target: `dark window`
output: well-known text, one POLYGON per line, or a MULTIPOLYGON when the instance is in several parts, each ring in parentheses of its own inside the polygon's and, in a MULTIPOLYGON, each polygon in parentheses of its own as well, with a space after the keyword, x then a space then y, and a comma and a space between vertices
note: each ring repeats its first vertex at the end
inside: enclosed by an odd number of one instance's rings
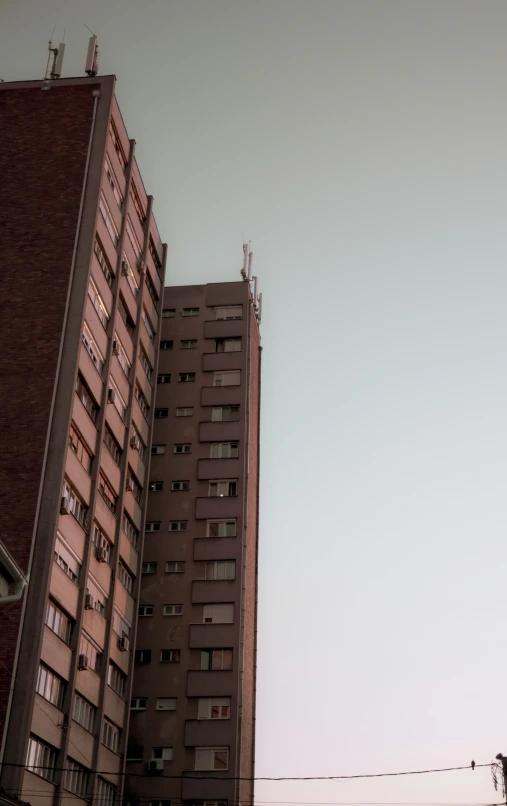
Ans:
POLYGON ((168 417, 169 408, 155 408, 154 415, 155 419, 159 419, 166 418, 168 417))
POLYGON ((186 372, 184 373, 179 373, 178 382, 184 383, 189 382, 195 382, 196 377, 196 373, 194 372, 186 372))
POLYGON ((175 444, 173 448, 173 453, 176 454, 187 454, 191 453, 191 444, 175 444))
POLYGON ((161 481, 152 481, 154 482, 149 482, 149 484, 148 488, 150 492, 158 491, 162 491, 163 489, 163 482, 161 481))
POLYGON ((173 340, 161 340, 160 345, 160 349, 163 350, 169 350, 173 349, 173 340))
POLYGON ((106 426, 103 440, 108 450, 117 466, 119 466, 122 452, 122 450, 116 440, 111 431, 106 426))
POLYGON ((168 649, 166 650, 161 650, 160 655, 160 662, 171 662, 175 663, 180 661, 180 649, 168 649))
POLYGON ((151 663, 151 659, 152 651, 150 650, 135 650, 135 663, 146 664, 151 663))
POLYGON ((201 650, 201 670, 232 670, 232 649, 208 649, 206 650, 201 650))
POLYGON ((118 310, 123 321, 130 336, 132 337, 135 329, 135 323, 132 318, 128 312, 126 305, 121 295, 120 294, 118 304, 118 310))
POLYGON ((166 384, 170 383, 171 379, 171 375, 170 373, 166 373, 164 374, 158 374, 157 377, 157 384, 166 384))
POLYGON ((92 459, 92 455, 91 452, 85 443, 80 433, 72 422, 69 435, 69 445, 87 472, 89 473, 92 459))
POLYGON ((167 308, 162 310, 162 318, 174 318, 176 315, 176 310, 171 308, 167 308))
POLYGON ((171 490, 174 491, 188 491, 189 489, 189 481, 187 480, 182 480, 180 481, 173 481, 171 485, 171 490))
POLYGON ((185 317, 192 317, 199 316, 199 307, 191 307, 189 308, 183 308, 182 315, 185 317))
POLYGON ((137 745, 129 745, 127 748, 126 761, 143 761, 143 746, 137 745))
POLYGON ((92 420, 94 422, 96 421, 98 410, 99 412, 99 407, 93 398, 91 393, 86 384, 80 375, 78 375, 76 383, 76 392, 92 420))

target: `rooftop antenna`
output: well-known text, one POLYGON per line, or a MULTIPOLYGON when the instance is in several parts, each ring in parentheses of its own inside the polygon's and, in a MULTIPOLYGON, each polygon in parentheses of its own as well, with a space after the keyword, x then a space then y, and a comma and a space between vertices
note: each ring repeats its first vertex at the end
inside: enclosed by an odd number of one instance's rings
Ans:
MULTIPOLYGON (((253 252, 249 250, 248 259, 248 280, 251 281, 252 277, 252 268, 253 252)), ((252 242, 249 242, 249 248, 251 243, 252 242)))
POLYGON ((52 33, 49 40, 48 41, 48 54, 45 73, 44 78, 44 80, 47 80, 49 70, 49 66, 51 55, 53 51, 52 44, 52 38, 54 34, 56 26, 54 26, 52 33))
POLYGON ((88 50, 85 67, 85 72, 91 77, 96 76, 98 71, 98 57, 99 53, 98 48, 97 38, 89 28, 85 25, 92 35, 89 40, 88 50))
POLYGON ((247 280, 248 257, 248 254, 249 244, 243 243, 244 261, 243 266, 241 270, 241 276, 243 280, 247 280))
POLYGON ((258 297, 258 311, 257 318, 259 323, 261 322, 262 316, 262 293, 260 293, 258 297))
POLYGON ((257 284, 258 280, 257 276, 252 277, 254 283, 253 300, 254 309, 257 310, 257 284))

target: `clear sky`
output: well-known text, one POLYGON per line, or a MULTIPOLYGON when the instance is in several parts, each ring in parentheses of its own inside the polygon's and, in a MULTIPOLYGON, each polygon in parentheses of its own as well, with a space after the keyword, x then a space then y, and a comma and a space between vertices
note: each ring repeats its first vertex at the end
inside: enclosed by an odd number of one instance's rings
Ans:
MULTIPOLYGON (((507 3, 503 0, 165 0, 0 0, 0 75, 5 81, 44 77, 47 38, 56 23, 55 42, 66 28, 65 77, 83 73, 89 27, 99 36, 100 72, 118 75, 117 95, 130 135, 137 139, 137 155, 163 239, 169 243, 168 282, 174 284, 238 280, 244 239, 250 239, 264 297, 264 343, 257 774, 270 776, 352 774, 484 763, 507 748, 505 685, 507 674, 506 606, 507 358, 507 3)), ((487 770, 364 782, 260 783, 258 801, 307 801, 498 802, 487 770)))

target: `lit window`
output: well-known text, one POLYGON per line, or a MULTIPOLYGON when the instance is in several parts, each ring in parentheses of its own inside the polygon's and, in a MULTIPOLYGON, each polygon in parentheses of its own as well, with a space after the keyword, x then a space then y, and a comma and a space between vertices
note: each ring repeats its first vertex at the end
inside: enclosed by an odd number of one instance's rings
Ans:
POLYGON ((200 669, 203 670, 217 671, 222 670, 232 670, 233 650, 231 649, 208 649, 204 650, 201 650, 201 662, 200 669))
POLYGON ((219 698, 207 697, 198 699, 198 719, 230 719, 230 707, 231 701, 230 697, 219 698))
POLYGON ((205 563, 205 579, 210 581, 235 580, 235 561, 214 561, 205 563))

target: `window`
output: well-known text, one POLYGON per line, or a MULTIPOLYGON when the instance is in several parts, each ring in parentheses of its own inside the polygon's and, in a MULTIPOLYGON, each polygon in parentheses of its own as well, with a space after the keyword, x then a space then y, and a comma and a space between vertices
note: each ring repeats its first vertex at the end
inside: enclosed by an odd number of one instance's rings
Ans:
POLYGON ((177 616, 182 615, 183 611, 183 604, 168 604, 163 606, 163 616, 177 616))
POLYGON ((138 542, 139 534, 137 529, 132 522, 128 516, 124 512, 122 522, 122 528, 129 541, 136 548, 138 542))
POLYGON ((150 235, 149 244, 149 251, 152 257, 156 267, 159 271, 162 267, 162 263, 159 257, 157 249, 154 244, 153 240, 150 235))
POLYGON ((93 705, 76 692, 74 695, 72 715, 72 718, 89 732, 93 732, 95 719, 96 709, 93 705))
POLYGON ((118 310, 128 332, 132 339, 135 328, 135 324, 134 321, 128 311, 127 307, 123 298, 120 293, 118 304, 118 310))
POLYGON ((223 406, 212 408, 212 422, 218 422, 239 421, 239 406, 223 406))
POLYGON ((118 245, 119 235, 111 213, 103 194, 101 192, 99 204, 99 209, 107 230, 115 247, 118 245))
POLYGON ((102 550, 104 555, 104 560, 106 563, 110 563, 110 561, 112 546, 110 541, 102 531, 98 525, 99 524, 94 523, 92 534, 92 540, 97 548, 102 550))
POLYGON ((155 329, 153 325, 150 320, 145 308, 143 306, 142 313, 142 319, 149 337, 150 341, 153 342, 156 334, 155 329))
POLYGON ((162 314, 162 318, 174 318, 176 315, 176 310, 173 308, 166 308, 168 309, 163 309, 162 314))
POLYGON ((117 496, 114 490, 105 477, 101 471, 99 474, 98 491, 101 496, 109 509, 114 515, 117 500, 117 496))
POLYGON ((180 348, 183 349, 193 349, 197 348, 197 340, 195 339, 187 339, 185 340, 181 340, 180 344, 180 348))
POLYGON ((116 787, 110 784, 103 779, 99 777, 97 778, 96 791, 94 802, 95 806, 114 806, 117 793, 116 787))
POLYGON ((225 697, 223 698, 198 698, 198 719, 230 719, 230 697, 225 697))
POLYGON ((138 609, 138 616, 141 617, 148 617, 153 616, 154 612, 154 606, 152 605, 140 605, 138 609))
POLYGON ((116 331, 114 335, 113 346, 113 354, 116 355, 118 362, 120 365, 125 376, 129 379, 130 372, 131 368, 131 363, 116 331))
POLYGON ((192 307, 188 308, 183 308, 182 315, 182 316, 187 317, 199 316, 199 308, 197 307, 192 307))
POLYGON ((90 278, 88 289, 88 295, 93 305, 104 328, 106 328, 109 320, 109 315, 106 307, 100 295, 93 279, 90 278))
POLYGON ((81 635, 79 649, 79 653, 87 657, 88 659, 88 667, 97 673, 100 668, 102 657, 102 649, 83 631, 81 635))
POLYGON ((173 448, 173 453, 176 454, 190 454, 191 452, 191 444, 187 443, 185 444, 175 444, 173 448))
POLYGON ((147 355, 141 344, 140 344, 139 353, 139 359, 145 373, 148 379, 151 380, 153 370, 150 363, 147 355))
POLYGON ((39 666, 36 688, 36 692, 59 709, 63 708, 62 707, 65 688, 65 682, 47 666, 41 662, 39 666))
POLYGON ((230 352, 236 352, 241 351, 242 347, 242 341, 240 336, 236 338, 219 338, 215 339, 215 350, 217 353, 230 352))
POLYGON ((130 467, 128 467, 126 482, 126 489, 132 493, 136 501, 140 504, 142 497, 142 488, 130 467))
POLYGON ((131 699, 130 706, 130 710, 142 711, 147 709, 147 698, 135 697, 131 699))
POLYGON ((232 371, 218 372, 214 372, 213 377, 213 387, 236 386, 240 385, 241 374, 240 370, 234 370, 232 371))
POLYGON ((152 521, 150 522, 146 522, 145 527, 145 532, 147 533, 160 531, 161 523, 160 521, 152 521))
POLYGON ((130 638, 131 625, 124 615, 115 607, 113 614, 112 623, 113 631, 121 638, 130 638))
POLYGON ((102 734, 102 743, 115 753, 117 753, 120 739, 121 732, 119 728, 107 719, 104 719, 102 734))
POLYGON ((126 225, 126 232, 134 252, 137 258, 140 258, 142 250, 138 239, 134 231, 133 226, 131 220, 129 216, 127 216, 126 225))
POLYGON ((122 396, 117 386, 112 377, 109 378, 108 402, 113 404, 121 418, 124 421, 127 409, 127 405, 122 396))
POLYGON ((176 410, 176 417, 188 417, 193 416, 194 412, 194 407, 192 406, 190 407, 177 407, 176 410))
POLYGON ((89 771, 83 766, 70 758, 67 758, 65 765, 65 769, 62 780, 62 787, 67 790, 83 798, 86 798, 89 780, 89 771))
POLYGON ((233 649, 207 649, 205 650, 201 650, 201 670, 232 670, 233 649))
POLYGON ((141 389, 136 382, 134 389, 134 395, 144 416, 146 417, 148 416, 149 408, 148 402, 141 389))
POLYGON ((216 320, 235 320, 242 319, 243 310, 241 305, 237 306, 223 307, 216 307, 216 320))
POLYGON ((210 457, 215 459, 220 458, 238 458, 239 454, 239 446, 237 442, 226 442, 222 443, 212 443, 210 450, 210 457))
POLYGON ((157 562, 143 562, 142 565, 142 574, 150 575, 155 574, 156 574, 157 570, 157 562))
POLYGON ((109 160, 107 156, 106 156, 104 164, 104 171, 106 175, 108 183, 112 190, 113 195, 120 209, 123 201, 122 196, 120 192, 119 185, 117 181, 113 170, 109 160))
POLYGON ((149 492, 162 491, 163 489, 163 482, 161 481, 152 481, 154 482, 149 482, 148 488, 149 492))
POLYGON ((91 575, 89 575, 86 586, 86 592, 90 595, 92 602, 90 609, 95 609, 100 615, 105 616, 108 598, 108 596, 99 584, 95 581, 91 575))
POLYGON ((120 561, 118 568, 118 577, 120 581, 129 593, 132 593, 133 586, 134 582, 134 578, 127 569, 125 565, 120 561))
POLYGON ((175 663, 180 662, 180 649, 168 649, 166 650, 161 650, 160 655, 160 662, 166 662, 175 663))
POLYGON ((133 203, 135 209, 141 224, 144 224, 146 217, 146 213, 142 202, 141 197, 134 182, 131 183, 130 193, 133 203))
POLYGON ((152 455, 160 455, 165 454, 165 450, 166 446, 162 444, 158 444, 156 445, 152 445, 151 452, 152 455))
POLYGON ((81 562, 71 549, 67 545, 58 532, 57 534, 54 551, 54 559, 57 564, 72 581, 77 583, 81 566, 81 562))
POLYGON ((125 674, 114 664, 111 661, 108 668, 107 683, 120 697, 124 697, 125 684, 127 679, 125 674))
POLYGON ((85 321, 83 326, 82 337, 82 342, 93 363, 100 375, 104 365, 104 359, 96 343, 88 326, 85 321))
POLYGON ((231 604, 205 604, 203 607, 203 623, 234 623, 234 604, 230 603, 231 604))
POLYGON ((178 481, 180 480, 176 481, 173 481, 171 485, 171 490, 174 491, 188 491, 189 489, 189 482, 188 480, 184 480, 178 481))
POLYGON ((151 298, 155 308, 158 309, 159 298, 152 280, 150 276, 150 272, 147 270, 145 277, 145 286, 147 289, 151 298))
POLYGON ((166 761, 172 760, 173 754, 173 748, 169 747, 152 747, 152 759, 157 760, 155 759, 160 759, 166 761))
POLYGON ((173 348, 173 340, 161 340, 160 345, 160 349, 163 350, 172 350, 173 348))
POLYGON ((66 499, 66 506, 69 511, 76 519, 83 527, 86 518, 87 508, 84 503, 80 501, 75 491, 66 480, 63 485, 62 497, 66 499))
POLYGON ((94 244, 94 252, 101 267, 103 273, 110 288, 112 286, 114 278, 114 272, 99 239, 96 234, 94 244))
POLYGON ((136 299, 139 288, 137 280, 126 254, 124 252, 122 263, 122 275, 126 277, 128 283, 131 291, 134 297, 136 299))
POLYGON ((207 537, 236 537, 236 521, 232 520, 209 520, 207 523, 207 537))
POLYGON ((26 765, 27 769, 36 774, 49 781, 53 781, 57 752, 54 748, 32 735, 30 735, 28 743, 26 765))
POLYGON ((235 580, 235 561, 214 561, 214 562, 205 562, 205 579, 214 581, 229 580, 235 580))
POLYGON ((179 521, 169 521, 169 532, 177 532, 186 531, 188 523, 189 522, 181 520, 179 521))
POLYGON ((157 384, 166 384, 170 383, 171 379, 171 375, 170 373, 166 373, 164 374, 158 374, 157 377, 157 384))
POLYGON ((175 698, 162 697, 164 698, 156 698, 156 710, 176 710, 177 699, 175 698))
POLYGON ((113 120, 111 118, 109 128, 109 133, 112 139, 113 145, 121 164, 124 169, 128 163, 116 126, 113 120))
POLYGON ((167 418, 168 416, 169 409, 167 408, 155 408, 154 416, 156 420, 157 419, 167 418))
POLYGON ((228 770, 228 765, 229 752, 228 748, 196 748, 195 753, 195 770, 228 770))
POLYGON ((131 441, 131 447, 134 447, 138 452, 141 459, 144 460, 145 453, 146 451, 146 447, 134 422, 132 424, 131 441))
POLYGON ((137 663, 146 664, 151 663, 151 654, 152 654, 151 650, 135 650, 135 662, 137 663))
POLYGON ((209 481, 209 496, 214 497, 233 497, 237 496, 237 480, 226 480, 222 481, 209 481))
POLYGON ((185 561, 167 561, 166 566, 166 573, 184 573, 185 569, 185 561))
POLYGON ((93 422, 95 423, 99 409, 92 395, 82 377, 79 374, 76 381, 76 386, 75 391, 93 422))
POLYGON ((137 745, 129 745, 127 748, 127 753, 126 760, 130 762, 143 761, 144 750, 143 746, 137 745))
POLYGON ((196 373, 194 372, 186 372, 184 373, 179 373, 178 380, 178 382, 183 383, 188 383, 195 382, 196 373))
POLYGON ((103 441, 106 446, 116 465, 120 467, 121 456, 123 452, 116 440, 116 439, 106 424, 104 432, 104 436, 103 441))

